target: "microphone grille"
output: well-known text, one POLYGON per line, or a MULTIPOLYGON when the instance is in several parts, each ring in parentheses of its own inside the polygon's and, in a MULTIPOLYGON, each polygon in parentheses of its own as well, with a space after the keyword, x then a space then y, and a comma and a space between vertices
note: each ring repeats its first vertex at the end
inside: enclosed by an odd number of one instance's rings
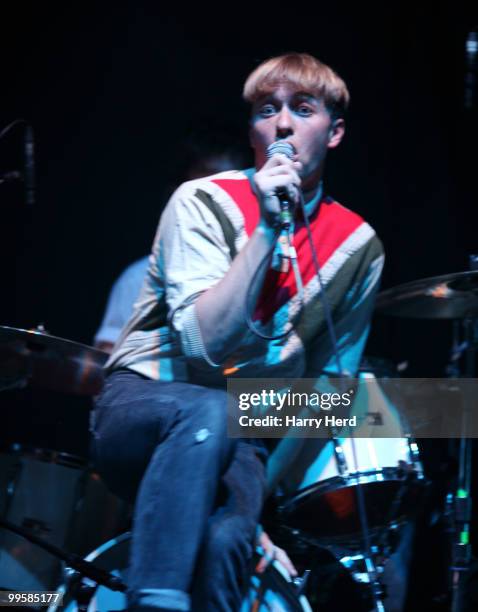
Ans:
POLYGON ((292 159, 295 153, 295 150, 292 144, 287 141, 283 140, 279 140, 272 143, 267 147, 266 155, 268 160, 275 154, 284 154, 287 158, 292 159))

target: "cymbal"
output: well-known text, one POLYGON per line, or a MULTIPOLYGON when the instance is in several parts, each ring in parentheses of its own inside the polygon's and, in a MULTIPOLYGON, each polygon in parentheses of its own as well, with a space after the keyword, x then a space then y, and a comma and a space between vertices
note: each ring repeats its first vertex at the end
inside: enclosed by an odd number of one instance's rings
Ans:
POLYGON ((86 345, 50 335, 41 330, 29 330, 0 326, 0 390, 2 386, 2 381, 10 381, 2 388, 22 387, 29 383, 52 390, 80 395, 95 395, 101 390, 104 378, 103 367, 108 357, 107 353, 86 345))
POLYGON ((469 271, 434 277, 411 282, 379 293, 376 300, 375 309, 378 314, 412 318, 447 319, 478 318, 478 271, 469 271))

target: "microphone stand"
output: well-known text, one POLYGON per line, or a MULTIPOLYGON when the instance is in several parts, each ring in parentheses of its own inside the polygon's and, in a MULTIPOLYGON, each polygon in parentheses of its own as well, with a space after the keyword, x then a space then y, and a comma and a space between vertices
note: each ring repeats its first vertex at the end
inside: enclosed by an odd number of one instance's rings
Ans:
MULTIPOLYGON (((472 440, 467 437, 467 427, 472 415, 472 404, 473 400, 467 390, 464 399, 461 436, 459 446, 459 469, 457 487, 454 497, 453 512, 454 525, 452 550, 451 579, 452 598, 451 607, 452 612, 463 612, 465 604, 465 584, 471 561, 472 552, 469 535, 472 510, 471 488, 472 458, 472 440)), ((468 34, 465 45, 465 59, 464 108, 469 118, 476 110, 476 87, 478 63, 478 28, 474 27, 468 34)), ((476 366, 475 353, 478 347, 478 320, 468 317, 461 322, 465 341, 459 351, 464 353, 465 359, 465 378, 473 378, 476 373, 476 366)), ((478 270, 478 255, 471 255, 469 259, 469 270, 478 270)))

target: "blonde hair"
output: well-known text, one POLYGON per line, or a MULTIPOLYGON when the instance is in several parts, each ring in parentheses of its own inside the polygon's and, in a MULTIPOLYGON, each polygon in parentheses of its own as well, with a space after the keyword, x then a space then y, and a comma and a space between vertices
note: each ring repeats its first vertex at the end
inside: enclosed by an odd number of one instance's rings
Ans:
POLYGON ((253 103, 261 97, 272 93, 279 84, 286 83, 295 86, 298 91, 323 99, 326 107, 334 118, 342 117, 349 104, 350 96, 344 81, 328 66, 307 53, 288 53, 267 60, 262 63, 250 74, 245 83, 243 91, 243 97, 248 103, 253 103))

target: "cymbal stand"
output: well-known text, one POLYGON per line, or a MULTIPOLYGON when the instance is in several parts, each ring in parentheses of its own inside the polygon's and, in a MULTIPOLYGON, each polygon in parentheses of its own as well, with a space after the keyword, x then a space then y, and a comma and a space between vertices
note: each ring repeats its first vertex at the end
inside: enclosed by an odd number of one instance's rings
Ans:
MULTIPOLYGON (((467 389, 464 398, 462 424, 459 451, 459 469, 457 487, 454 497, 454 508, 453 515, 454 523, 451 572, 452 604, 451 608, 452 612, 461 612, 464 608, 464 599, 465 583, 471 560, 471 546, 469 537, 472 506, 471 491, 472 456, 472 440, 467 437, 468 428, 471 417, 473 399, 467 389)), ((465 378, 473 378, 476 370, 476 360, 475 355, 478 344, 478 320, 466 317, 463 321, 463 329, 465 340, 463 347, 465 359, 465 378)))

